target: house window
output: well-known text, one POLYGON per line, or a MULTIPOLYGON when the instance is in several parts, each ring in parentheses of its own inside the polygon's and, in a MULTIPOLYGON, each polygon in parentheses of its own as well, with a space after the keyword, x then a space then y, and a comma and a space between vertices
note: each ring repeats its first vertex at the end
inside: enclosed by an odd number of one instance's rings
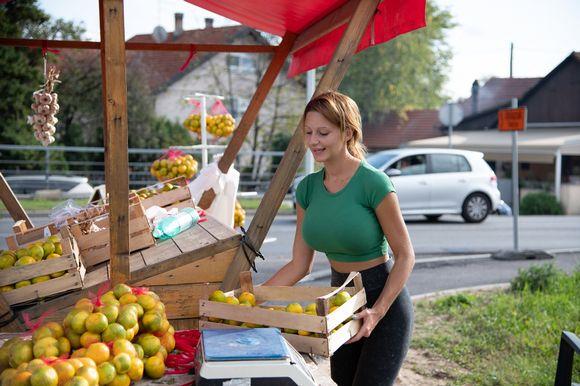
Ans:
POLYGON ((227 65, 231 71, 240 72, 251 72, 255 71, 256 67, 256 62, 254 58, 247 54, 239 54, 229 54, 227 57, 227 65))

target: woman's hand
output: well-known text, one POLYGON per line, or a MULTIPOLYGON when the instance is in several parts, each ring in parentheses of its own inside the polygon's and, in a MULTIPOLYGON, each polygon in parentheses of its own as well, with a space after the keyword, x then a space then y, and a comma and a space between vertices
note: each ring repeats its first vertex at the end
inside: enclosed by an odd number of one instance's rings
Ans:
POLYGON ((362 319, 362 325, 358 333, 346 342, 346 344, 353 343, 360 340, 363 336, 368 338, 378 323, 382 318, 386 314, 384 313, 372 308, 368 308, 353 315, 353 319, 362 319))

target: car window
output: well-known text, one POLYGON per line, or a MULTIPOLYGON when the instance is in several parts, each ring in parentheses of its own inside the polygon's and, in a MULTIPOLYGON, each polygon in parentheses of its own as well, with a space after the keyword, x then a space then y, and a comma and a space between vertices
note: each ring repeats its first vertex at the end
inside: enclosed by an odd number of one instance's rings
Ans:
POLYGON ((472 170, 468 162, 464 157, 460 155, 450 154, 431 154, 431 171, 434 173, 441 173, 464 172, 468 172, 472 170))
POLYGON ((396 154, 388 153, 376 153, 370 155, 366 158, 367 162, 372 166, 378 169, 385 165, 388 161, 396 156, 396 154))
POLYGON ((427 164, 425 155, 411 155, 398 160, 393 167, 401 171, 401 175, 413 175, 422 174, 426 173, 427 168, 427 164))

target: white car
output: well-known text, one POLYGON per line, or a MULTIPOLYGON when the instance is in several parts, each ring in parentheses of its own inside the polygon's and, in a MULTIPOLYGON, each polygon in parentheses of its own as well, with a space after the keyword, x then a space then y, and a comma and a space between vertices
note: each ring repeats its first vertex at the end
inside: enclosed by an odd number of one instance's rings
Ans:
POLYGON ((483 153, 479 152, 447 149, 397 149, 378 152, 367 157, 367 161, 378 169, 384 171, 391 179, 396 189, 401 209, 404 215, 424 215, 431 220, 437 220, 442 214, 460 214, 466 222, 476 223, 482 221, 491 213, 495 211, 501 200, 498 188, 496 175, 483 158, 483 153))
MULTIPOLYGON (((408 148, 388 150, 370 154, 367 158, 367 162, 376 168, 386 173, 391 179, 395 187, 403 215, 423 215, 431 221, 435 221, 444 214, 460 214, 467 223, 481 223, 488 215, 496 210, 501 200, 500 193, 497 187, 497 178, 495 174, 483 158, 483 153, 471 151, 447 149, 414 149, 408 148)), ((297 178, 294 183, 294 191, 301 178, 297 178)))

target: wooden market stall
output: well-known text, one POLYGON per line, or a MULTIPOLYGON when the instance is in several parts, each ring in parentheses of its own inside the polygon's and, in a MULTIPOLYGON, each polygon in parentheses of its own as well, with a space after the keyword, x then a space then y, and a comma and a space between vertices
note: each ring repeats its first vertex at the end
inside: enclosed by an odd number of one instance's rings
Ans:
MULTIPOLYGON (((166 303, 169 317, 177 328, 194 326, 198 314, 197 303, 204 282, 211 282, 213 287, 231 290, 238 286, 239 273, 248 269, 256 255, 242 244, 240 235, 212 219, 175 237, 134 253, 130 252, 129 211, 127 94, 125 50, 147 50, 195 52, 243 52, 272 55, 272 59, 232 137, 218 166, 224 174, 230 168, 257 116, 260 108, 289 56, 294 57, 289 71, 294 74, 325 65, 326 69, 313 95, 337 89, 347 70, 355 53, 370 46, 385 42, 401 34, 425 26, 425 0, 396 1, 392 0, 279 0, 217 1, 187 0, 196 5, 261 30, 282 36, 281 44, 274 46, 206 44, 195 42, 188 44, 158 43, 124 43, 124 0, 99 0, 101 36, 101 42, 58 41, 0 38, 0 45, 84 49, 101 49, 104 115, 105 178, 109 199, 108 218, 110 262, 86 273, 82 289, 24 308, 34 321, 48 308, 57 311, 53 316, 56 320, 80 298, 95 292, 104 281, 154 287, 166 303), (248 15, 249 2, 256 13, 248 15)), ((247 240, 258 250, 261 246, 305 153, 300 122, 265 195, 260 204, 247 232, 247 240)), ((15 221, 24 220, 30 229, 32 224, 0 173, 0 197, 15 221)), ((208 209, 216 194, 210 190, 205 192, 197 206, 208 209)), ((16 324, 11 323, 13 329, 22 328, 16 324)))

